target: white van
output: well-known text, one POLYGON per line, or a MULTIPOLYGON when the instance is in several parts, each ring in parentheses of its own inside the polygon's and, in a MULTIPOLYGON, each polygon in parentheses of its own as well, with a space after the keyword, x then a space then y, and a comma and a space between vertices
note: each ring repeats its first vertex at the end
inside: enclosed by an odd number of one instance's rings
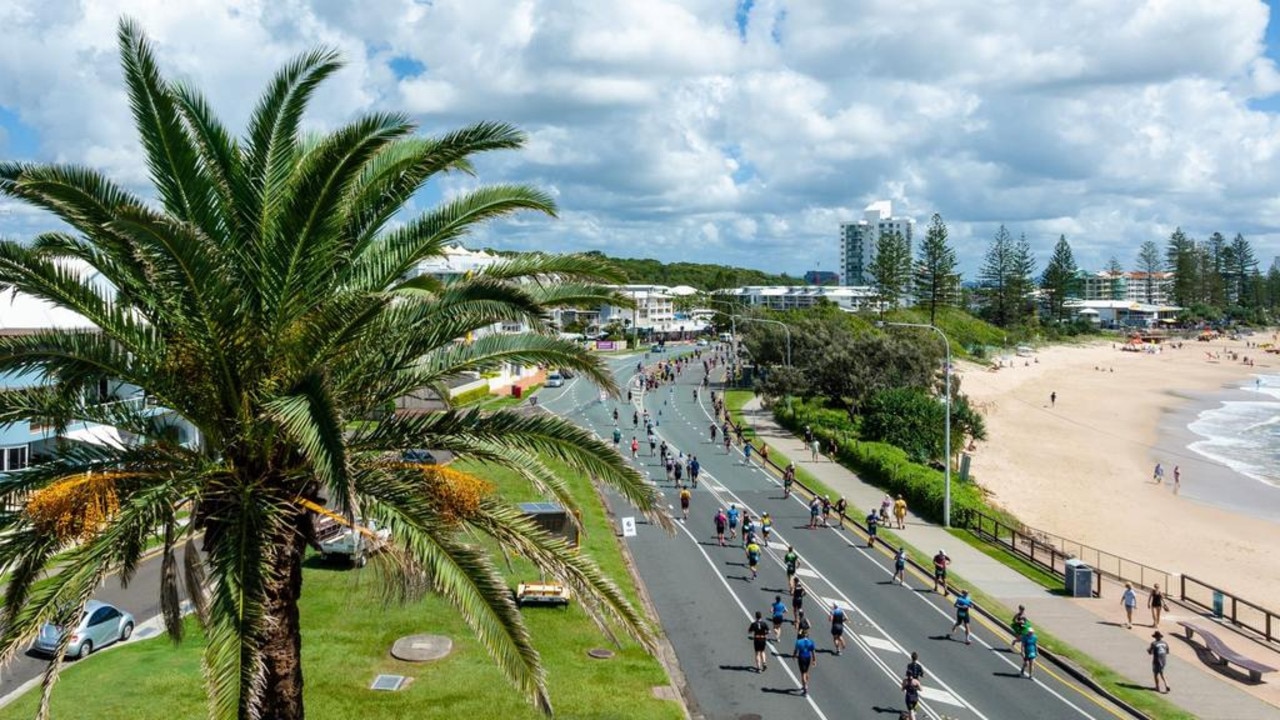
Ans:
POLYGON ((562 387, 564 384, 564 377, 557 371, 549 374, 546 379, 545 383, 545 387, 550 388, 562 387))

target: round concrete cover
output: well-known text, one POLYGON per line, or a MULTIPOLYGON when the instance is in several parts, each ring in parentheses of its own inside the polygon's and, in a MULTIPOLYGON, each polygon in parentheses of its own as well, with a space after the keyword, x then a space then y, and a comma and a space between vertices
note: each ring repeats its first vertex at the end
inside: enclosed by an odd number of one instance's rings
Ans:
POLYGON ((448 655, 452 649, 452 640, 446 636, 422 634, 404 637, 397 640, 391 650, 391 655, 398 659, 411 662, 425 662, 439 659, 448 655))
POLYGON ((595 648, 587 651, 587 655, 595 659, 609 659, 615 655, 611 650, 600 648, 595 648))

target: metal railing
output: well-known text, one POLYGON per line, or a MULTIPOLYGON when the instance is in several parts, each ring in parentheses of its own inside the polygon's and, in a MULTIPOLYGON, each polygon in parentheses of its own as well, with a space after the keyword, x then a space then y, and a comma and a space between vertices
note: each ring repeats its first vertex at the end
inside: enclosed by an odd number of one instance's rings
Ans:
POLYGON ((1280 642, 1280 614, 1264 608, 1222 589, 1186 575, 1182 575, 1180 579, 1179 592, 1179 601, 1201 609, 1216 617, 1227 620, 1236 626, 1249 630, 1269 642, 1280 642))
MULTIPOLYGON (((1067 561, 1077 559, 1094 569, 1092 576, 1094 586, 1092 592, 1095 597, 1102 597, 1102 578, 1104 574, 1119 577, 1093 561, 1110 555, 1091 547, 1029 528, 1016 528, 974 509, 959 516, 965 528, 977 534, 980 538, 1000 545, 1016 555, 1060 577, 1066 578, 1067 561)), ((1108 562, 1109 566, 1118 567, 1118 564, 1108 562)), ((1109 556, 1118 560, 1124 560, 1115 556, 1109 556)))

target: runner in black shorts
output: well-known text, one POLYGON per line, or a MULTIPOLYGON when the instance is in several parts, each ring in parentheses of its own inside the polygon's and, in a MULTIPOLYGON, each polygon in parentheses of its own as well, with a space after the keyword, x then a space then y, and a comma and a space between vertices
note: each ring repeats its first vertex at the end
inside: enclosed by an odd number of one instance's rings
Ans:
POLYGON ((834 648, 834 655, 839 656, 845 647, 844 626, 846 618, 844 611, 837 605, 833 603, 831 613, 830 611, 831 631, 834 648))
POLYGON ((947 570, 950 560, 945 551, 940 549, 933 559, 935 583, 933 589, 936 592, 940 584, 943 590, 944 597, 948 595, 947 582, 947 570))
POLYGON ((775 595, 775 600, 771 607, 772 611, 772 621, 775 640, 780 639, 782 628, 785 622, 785 616, 786 608, 779 595, 775 595))
POLYGON ((801 581, 797 580, 792 592, 792 605, 793 613, 798 614, 803 606, 803 600, 806 593, 805 587, 801 581))
POLYGON ((795 551, 793 546, 788 546, 787 552, 784 556, 784 562, 788 583, 788 592, 792 592, 796 581, 795 578, 798 565, 798 556, 795 551))
POLYGON ((755 657, 755 667, 757 672, 761 672, 767 669, 766 651, 769 632, 768 624, 764 620, 761 611, 756 611, 755 620, 749 626, 749 636, 753 642, 755 657))

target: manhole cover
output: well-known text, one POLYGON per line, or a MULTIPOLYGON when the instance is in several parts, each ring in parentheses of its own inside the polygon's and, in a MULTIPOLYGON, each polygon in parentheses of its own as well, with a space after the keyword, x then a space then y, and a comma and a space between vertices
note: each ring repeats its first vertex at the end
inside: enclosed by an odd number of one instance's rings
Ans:
POLYGON ((435 660, 445 657, 452 651, 452 640, 445 636, 424 634, 404 637, 397 640, 391 650, 391 655, 398 659, 411 662, 423 662, 435 660))
POLYGON ((741 714, 738 716, 738 720, 762 720, 762 716, 758 714, 751 713, 749 714, 741 714))
POLYGON ((596 648, 588 651, 587 654, 591 657, 597 659, 609 659, 614 656, 614 652, 610 650, 601 648, 596 648))
POLYGON ((396 691, 401 689, 404 685, 407 677, 398 675, 379 674, 371 684, 370 689, 381 691, 396 691))

